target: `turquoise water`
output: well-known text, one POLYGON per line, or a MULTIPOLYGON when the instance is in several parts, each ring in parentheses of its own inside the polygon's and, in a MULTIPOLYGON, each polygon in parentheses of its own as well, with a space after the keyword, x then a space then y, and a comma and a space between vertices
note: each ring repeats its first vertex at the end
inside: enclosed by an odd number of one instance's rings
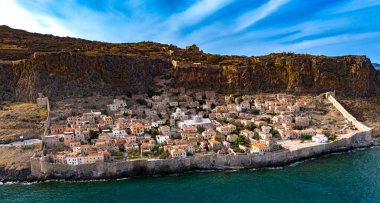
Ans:
POLYGON ((223 172, 207 172, 191 173, 173 176, 135 178, 123 180, 88 182, 54 182, 30 184, 6 184, 0 185, 0 202, 118 202, 380 202, 380 147, 328 156, 291 165, 282 168, 223 172))

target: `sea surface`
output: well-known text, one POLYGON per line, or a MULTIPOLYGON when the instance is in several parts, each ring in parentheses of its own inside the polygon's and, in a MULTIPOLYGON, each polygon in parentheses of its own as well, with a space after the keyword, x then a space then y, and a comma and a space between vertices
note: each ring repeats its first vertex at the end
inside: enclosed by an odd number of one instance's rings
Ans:
POLYGON ((43 183, 1 183, 0 188, 0 202, 47 202, 51 203, 56 202, 219 202, 309 202, 380 202, 380 148, 360 149, 352 151, 299 162, 280 168, 270 168, 254 170, 214 172, 196 172, 177 175, 124 179, 125 180, 77 182, 52 181, 43 183))

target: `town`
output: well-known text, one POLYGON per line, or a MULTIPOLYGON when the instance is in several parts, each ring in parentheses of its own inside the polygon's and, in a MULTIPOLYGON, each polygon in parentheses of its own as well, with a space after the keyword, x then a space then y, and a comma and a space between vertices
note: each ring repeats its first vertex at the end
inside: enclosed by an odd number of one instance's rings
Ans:
MULTIPOLYGON (((321 144, 334 141, 342 134, 357 130, 349 123, 320 96, 296 96, 288 94, 271 94, 249 95, 238 92, 228 95, 219 94, 213 91, 194 92, 179 88, 166 91, 151 91, 148 95, 129 95, 125 97, 116 98, 102 109, 83 112, 79 115, 64 117, 64 122, 54 122, 50 124, 48 132, 43 138, 44 149, 51 163, 75 165, 94 163, 100 161, 112 161, 134 159, 159 159, 182 158, 190 156, 201 156, 207 154, 233 155, 246 154, 254 154, 258 156, 280 150, 286 150, 295 146, 301 146, 308 143, 321 144)), ((47 104, 41 94, 37 101, 41 107, 47 104)))

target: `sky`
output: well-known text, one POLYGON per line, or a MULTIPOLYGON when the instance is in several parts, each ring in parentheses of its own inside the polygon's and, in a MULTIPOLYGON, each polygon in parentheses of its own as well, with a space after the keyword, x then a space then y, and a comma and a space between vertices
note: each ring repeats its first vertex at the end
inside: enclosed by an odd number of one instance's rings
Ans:
POLYGON ((207 53, 254 56, 263 55, 276 52, 290 52, 332 56, 343 55, 366 55, 374 62, 380 62, 380 0, 143 0, 64 0, 1 0, 0 13, 0 23, 8 26, 33 32, 52 34, 60 36, 68 36, 108 42, 128 42, 151 41, 177 45, 181 47, 196 44, 207 53))

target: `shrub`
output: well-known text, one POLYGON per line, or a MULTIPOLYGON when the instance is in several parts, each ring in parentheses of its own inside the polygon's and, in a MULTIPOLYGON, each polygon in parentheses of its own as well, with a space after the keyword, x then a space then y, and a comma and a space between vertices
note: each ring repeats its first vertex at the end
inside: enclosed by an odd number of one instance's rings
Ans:
POLYGON ((136 99, 136 102, 141 105, 147 105, 147 101, 146 103, 145 99, 136 99))
POLYGON ((207 58, 207 63, 216 65, 223 60, 223 57, 220 55, 208 55, 207 58))

